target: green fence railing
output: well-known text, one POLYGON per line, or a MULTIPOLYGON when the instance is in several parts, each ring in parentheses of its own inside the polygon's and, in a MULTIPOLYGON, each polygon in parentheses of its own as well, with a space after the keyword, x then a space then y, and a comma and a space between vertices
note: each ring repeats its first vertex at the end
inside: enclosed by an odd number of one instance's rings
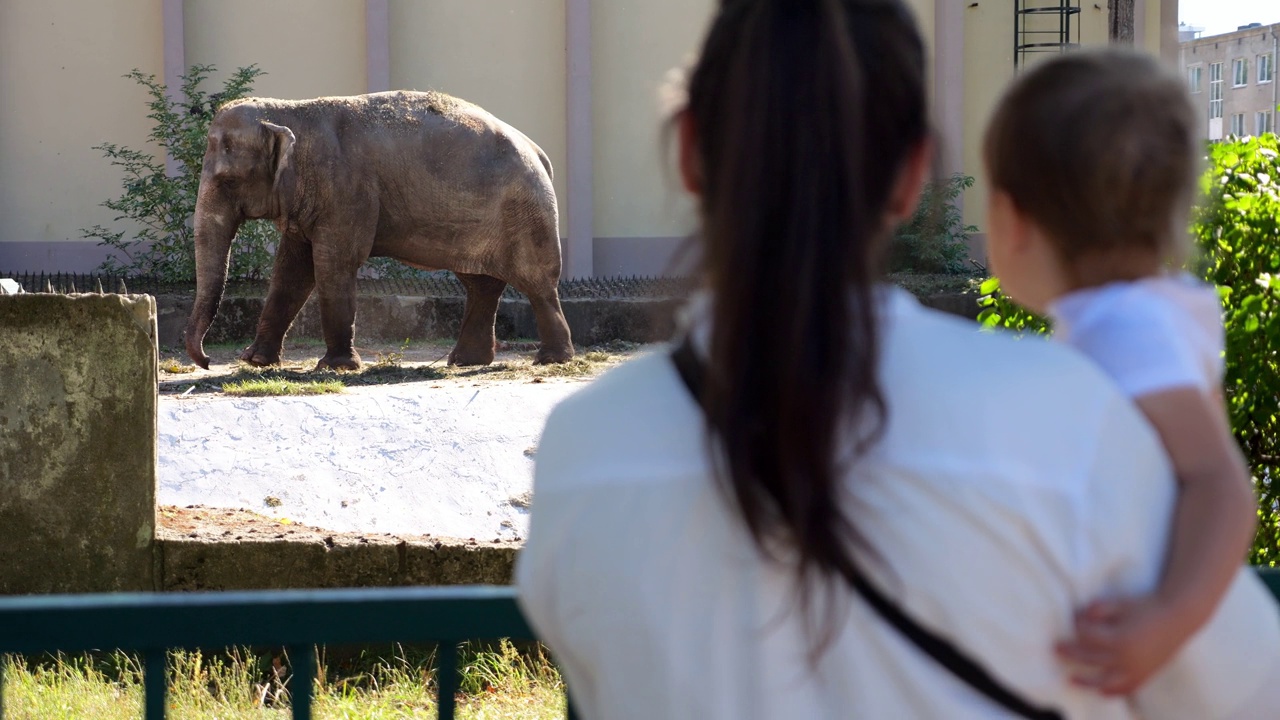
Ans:
MULTIPOLYGON (((514 587, 469 587, 291 591, 103 594, 0 597, 0 655, 115 650, 140 653, 144 660, 145 719, 154 720, 166 717, 167 650, 256 645, 283 646, 292 662, 290 695, 293 719, 311 719, 312 683, 316 674, 314 646, 331 644, 438 643, 436 658, 437 698, 440 720, 452 720, 459 681, 457 645, 468 640, 533 640, 535 636, 516 605, 514 587)), ((3 679, 0 675, 0 719, 4 713, 3 679)))
MULTIPOLYGON (((468 640, 536 639, 516 603, 514 587, 470 587, 202 593, 137 593, 0 597, 0 655, 117 650, 143 653, 145 717, 150 720, 166 717, 167 650, 256 645, 284 646, 293 662, 291 683, 301 680, 291 691, 292 718, 311 719, 311 685, 316 673, 313 646, 331 644, 437 643, 437 698, 440 720, 453 720, 458 683, 457 645, 468 640)), ((1262 569, 1259 574, 1280 600, 1280 569, 1262 569)), ((0 720, 4 713, 3 678, 0 674, 0 720)), ((568 718, 575 717, 570 704, 568 718)))

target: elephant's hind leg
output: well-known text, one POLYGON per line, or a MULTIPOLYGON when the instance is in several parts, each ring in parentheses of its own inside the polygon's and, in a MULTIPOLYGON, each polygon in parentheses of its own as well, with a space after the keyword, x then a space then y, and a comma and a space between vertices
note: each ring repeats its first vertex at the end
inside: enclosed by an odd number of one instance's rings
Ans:
POLYGON ((554 281, 530 285, 523 283, 514 286, 528 297, 534 313, 540 342, 539 349, 534 361, 535 364, 554 364, 567 362, 573 359, 575 352, 567 322, 564 316, 558 295, 558 284, 554 281))
POLYGON ((477 274, 455 273, 466 289, 465 308, 457 342, 448 359, 449 365, 487 365, 493 362, 496 350, 495 324, 497 310, 506 282, 494 277, 477 274))

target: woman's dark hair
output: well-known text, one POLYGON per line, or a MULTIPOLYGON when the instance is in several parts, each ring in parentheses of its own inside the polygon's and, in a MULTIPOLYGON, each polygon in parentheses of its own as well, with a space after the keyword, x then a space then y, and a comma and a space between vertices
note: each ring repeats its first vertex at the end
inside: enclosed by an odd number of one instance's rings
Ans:
MULTIPOLYGON (((720 481, 761 551, 776 560, 779 540, 795 556, 802 604, 811 609, 813 579, 852 578, 855 529, 844 510, 841 486, 846 463, 876 440, 887 417, 878 377, 879 334, 875 288, 890 230, 886 209, 900 170, 927 136, 923 45, 912 17, 900 0, 722 0, 688 84, 687 121, 692 123, 701 190, 702 268, 714 301, 704 408, 720 481)), ((829 614, 820 648, 825 647, 834 618, 829 614)))

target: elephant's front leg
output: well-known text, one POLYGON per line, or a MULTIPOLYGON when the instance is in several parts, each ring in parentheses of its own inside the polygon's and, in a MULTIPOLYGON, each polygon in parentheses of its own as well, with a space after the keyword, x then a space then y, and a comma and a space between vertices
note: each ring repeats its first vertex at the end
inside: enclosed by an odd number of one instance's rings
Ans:
POLYGON ((325 233, 313 239, 317 291, 319 298, 322 327, 327 350, 325 356, 319 360, 315 369, 356 370, 361 367, 361 360, 354 347, 354 327, 356 311, 356 275, 368 252, 360 253, 359 248, 364 246, 357 240, 365 235, 360 232, 325 233))
POLYGON ((327 350, 325 356, 319 360, 315 369, 358 370, 361 365, 361 360, 354 347, 354 323, 356 311, 356 279, 354 269, 349 276, 340 279, 324 278, 318 288, 323 332, 327 350))
POLYGON ((314 288, 314 270, 311 245, 304 240, 295 236, 285 236, 281 241, 277 254, 265 306, 260 318, 253 343, 241 353, 240 360, 256 366, 278 365, 281 361, 284 336, 314 288))

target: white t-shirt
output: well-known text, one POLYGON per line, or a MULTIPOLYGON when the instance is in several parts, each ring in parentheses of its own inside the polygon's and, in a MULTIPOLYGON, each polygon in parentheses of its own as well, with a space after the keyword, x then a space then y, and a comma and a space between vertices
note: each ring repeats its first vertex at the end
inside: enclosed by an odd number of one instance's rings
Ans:
POLYGON ((1069 293, 1050 306, 1049 313, 1054 322, 1054 337, 1083 352, 1109 375, 1128 396, 1135 398, 1169 389, 1191 386, 1212 392, 1220 388, 1223 370, 1224 335, 1221 304, 1217 291, 1184 273, 1111 284, 1069 293))
MULTIPOLYGON (((984 720, 1009 716, 918 650, 848 590, 838 595, 847 609, 825 654, 812 666, 804 617, 796 611, 792 571, 763 560, 712 479, 700 414, 664 351, 626 362, 565 401, 551 414, 539 445, 529 537, 515 569, 522 608, 540 637, 551 646, 584 718, 613 719, 934 718, 984 720)), ((1074 610, 1098 596, 1149 591, 1158 578, 1174 505, 1175 485, 1159 440, 1130 403, 1085 359, 1053 343, 980 334, 972 323, 922 308, 913 298, 895 289, 885 295, 880 381, 890 413, 881 442, 848 472, 847 512, 868 546, 858 557, 874 582, 916 620, 955 642, 1010 688, 1073 719, 1131 720, 1140 716, 1132 704, 1073 688, 1053 651, 1054 642, 1070 636, 1074 610)), ((1212 668, 1208 682, 1167 683, 1143 695, 1146 718, 1255 718, 1275 714, 1245 710, 1278 662, 1253 648, 1219 643, 1184 653, 1196 670, 1212 668)), ((1276 625, 1274 652, 1280 655, 1280 619, 1256 576, 1246 570, 1240 583, 1267 605, 1232 607, 1260 635, 1276 625)))

